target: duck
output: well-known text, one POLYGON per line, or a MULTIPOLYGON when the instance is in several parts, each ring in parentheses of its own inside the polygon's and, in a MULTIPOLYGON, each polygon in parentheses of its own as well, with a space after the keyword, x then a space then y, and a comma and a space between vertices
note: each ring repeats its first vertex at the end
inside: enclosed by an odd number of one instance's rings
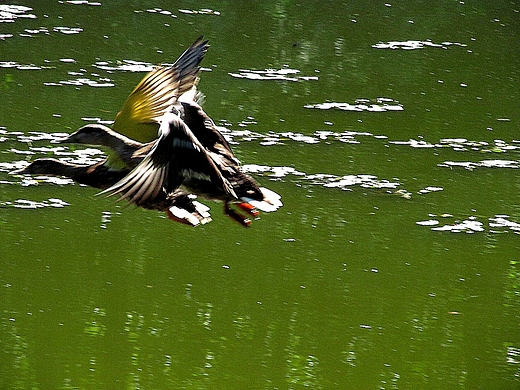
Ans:
POLYGON ((127 199, 132 204, 146 208, 165 210, 171 219, 194 226, 211 221, 210 216, 203 211, 205 206, 194 200, 198 197, 205 199, 224 202, 224 213, 245 227, 250 226, 252 218, 258 217, 260 211, 271 212, 282 206, 281 197, 272 191, 260 186, 252 177, 243 173, 241 169, 241 164, 234 154, 229 143, 214 122, 203 109, 200 103, 204 96, 194 88, 182 95, 170 113, 162 117, 159 139, 145 144, 134 141, 101 125, 84 127, 60 142, 85 144, 110 147, 127 166, 135 169, 114 182, 115 176, 110 179, 111 188, 102 187, 114 195, 117 186, 121 193, 120 200, 127 199), (195 206, 181 207, 188 204, 188 193, 195 206), (246 216, 239 211, 246 211, 246 216), (168 170, 168 177, 164 174, 168 170))
POLYGON ((211 200, 224 201, 224 213, 247 228, 251 223, 250 217, 258 217, 258 210, 270 212, 282 206, 280 195, 258 185, 254 179, 240 170, 240 162, 234 155, 228 142, 199 104, 201 95, 197 90, 199 65, 209 45, 200 37, 171 67, 154 69, 138 85, 131 94, 116 117, 112 129, 101 124, 90 124, 82 127, 60 142, 96 145, 108 148, 108 156, 104 161, 88 166, 83 166, 50 159, 38 159, 25 168, 11 173, 22 174, 49 174, 66 176, 80 183, 101 189, 101 194, 112 195, 119 194, 119 200, 126 199, 132 204, 149 209, 165 210, 169 218, 192 226, 210 222, 209 208, 196 200, 198 196, 211 200), (244 215, 233 209, 232 204, 248 213, 244 215))
POLYGON ((182 96, 176 105, 175 111, 164 116, 161 125, 163 138, 147 143, 138 142, 118 133, 103 125, 92 124, 81 128, 58 142, 101 146, 111 149, 126 166, 121 169, 110 169, 103 161, 89 166, 74 164, 48 158, 37 159, 25 168, 11 173, 20 174, 50 174, 68 177, 80 183, 111 192, 115 191, 116 185, 122 188, 123 183, 131 183, 133 188, 124 189, 120 200, 130 198, 129 203, 148 209, 165 211, 170 219, 192 226, 197 226, 211 221, 208 207, 196 200, 198 196, 213 201, 224 201, 224 213, 245 227, 251 226, 251 217, 257 218, 260 210, 266 212, 274 211, 282 205, 279 195, 258 185, 252 177, 241 172, 240 162, 235 156, 228 142, 213 121, 204 111, 199 103, 202 98, 200 93, 191 91, 187 96, 182 96), (163 172, 172 170, 167 181, 163 175, 160 182, 147 182, 145 177, 160 178, 162 174, 156 175, 156 165, 165 165, 163 172), (231 207, 232 203, 245 212, 246 216, 231 207), (167 147, 171 144, 171 150, 167 147))
MULTIPOLYGON (((115 118, 112 128, 96 123, 85 125, 59 143, 78 143, 106 147, 108 156, 103 161, 90 165, 74 164, 51 158, 41 158, 34 161, 24 168, 10 172, 15 175, 32 174, 62 176, 67 177, 79 183, 100 189, 105 189, 125 177, 144 157, 157 137, 160 117, 171 108, 178 98, 197 83, 200 71, 200 65, 209 46, 208 41, 201 36, 182 54, 172 66, 157 66, 143 78, 130 94, 115 118)), ((208 207, 194 200, 193 196, 180 191, 175 191, 155 200, 154 204, 142 204, 145 208, 165 210, 170 218, 193 226, 209 222, 208 207)))
POLYGON ((153 203, 165 193, 172 193, 178 189, 212 201, 220 201, 224 203, 224 214, 248 228, 252 222, 251 217, 256 218, 260 211, 269 212, 275 211, 282 206, 281 196, 273 191, 259 185, 253 177, 242 172, 241 164, 234 154, 229 144, 214 122, 204 111, 193 95, 193 89, 190 94, 181 97, 173 109, 162 117, 157 140, 143 159, 130 173, 113 185, 100 193, 109 196, 117 195, 119 200, 125 200, 138 206, 149 203, 153 203))

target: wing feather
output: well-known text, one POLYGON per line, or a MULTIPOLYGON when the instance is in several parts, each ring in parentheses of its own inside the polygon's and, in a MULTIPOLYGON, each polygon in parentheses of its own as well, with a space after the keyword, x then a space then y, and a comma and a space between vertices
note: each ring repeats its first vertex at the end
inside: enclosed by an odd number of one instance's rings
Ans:
POLYGON ((156 201, 159 196, 164 196, 177 190, 184 180, 193 175, 206 178, 232 197, 237 197, 230 183, 226 180, 208 152, 182 120, 175 113, 168 113, 163 116, 160 128, 160 137, 143 160, 126 176, 118 182, 101 193, 109 196, 119 195, 118 201, 125 199, 134 204, 141 205, 156 201))
POLYGON ((195 86, 200 70, 200 64, 209 46, 201 37, 186 50, 172 66, 159 66, 147 74, 135 88, 124 103, 122 109, 117 115, 113 126, 114 130, 132 139, 142 142, 149 142, 157 138, 157 132, 159 125, 156 118, 160 117, 170 109, 180 95, 195 86))

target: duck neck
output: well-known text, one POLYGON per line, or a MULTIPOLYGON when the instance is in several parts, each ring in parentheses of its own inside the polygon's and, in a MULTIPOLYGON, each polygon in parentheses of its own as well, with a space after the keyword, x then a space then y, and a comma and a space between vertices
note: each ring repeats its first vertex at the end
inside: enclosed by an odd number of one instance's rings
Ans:
POLYGON ((104 165, 111 169, 118 170, 128 167, 134 167, 140 162, 135 160, 134 155, 136 151, 143 147, 142 143, 135 141, 112 130, 107 127, 103 127, 103 133, 96 139, 92 140, 94 145, 101 146, 108 148, 108 158, 104 165))
POLYGON ((104 161, 99 163, 87 166, 77 165, 59 161, 57 161, 52 167, 50 174, 68 177, 69 178, 81 184, 84 184, 93 187, 103 189, 115 183, 124 177, 129 171, 128 169, 114 170, 106 166, 104 161))

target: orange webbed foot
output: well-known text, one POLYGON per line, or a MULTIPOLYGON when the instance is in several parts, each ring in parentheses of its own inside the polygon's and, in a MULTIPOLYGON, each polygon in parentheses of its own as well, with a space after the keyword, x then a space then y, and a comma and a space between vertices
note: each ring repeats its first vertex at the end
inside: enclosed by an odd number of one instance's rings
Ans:
POLYGON ((245 211, 253 217, 255 218, 259 216, 260 212, 256 209, 257 208, 249 203, 243 202, 236 205, 241 209, 245 211))

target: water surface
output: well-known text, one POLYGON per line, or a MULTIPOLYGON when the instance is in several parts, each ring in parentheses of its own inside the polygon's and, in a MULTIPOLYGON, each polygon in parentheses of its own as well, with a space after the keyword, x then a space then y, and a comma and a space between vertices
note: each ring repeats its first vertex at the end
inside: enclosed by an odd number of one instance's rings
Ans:
POLYGON ((519 240, 520 228, 519 189, 520 139, 518 130, 519 8, 515 2, 437 1, 349 2, 194 2, 138 1, 129 2, 79 1, 24 2, 0 5, 0 206, 1 246, 0 285, 0 389, 112 388, 407 389, 413 388, 518 389, 520 372, 519 240), (205 108, 231 142, 246 171, 283 197, 284 207, 244 229, 223 215, 221 205, 210 202, 213 222, 194 229, 170 222, 162 213, 125 207, 94 195, 97 191, 62 178, 12 176, 7 173, 41 156, 88 164, 103 158, 103 150, 52 143, 90 121, 110 124, 127 95, 154 63, 170 63, 202 33, 212 44, 204 61, 200 88, 206 95, 205 108))

